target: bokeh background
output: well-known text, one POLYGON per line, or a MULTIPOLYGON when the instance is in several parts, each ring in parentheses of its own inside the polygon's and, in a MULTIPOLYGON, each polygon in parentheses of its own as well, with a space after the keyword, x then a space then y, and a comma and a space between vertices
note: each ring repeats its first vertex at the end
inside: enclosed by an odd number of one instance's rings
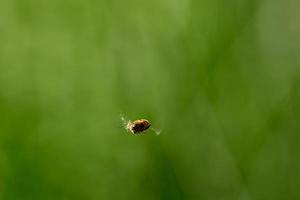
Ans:
POLYGON ((0 5, 0 200, 50 200, 143 199, 147 200, 168 199, 231 200, 295 200, 300 198, 300 23, 300 0, 241 0, 237 1, 217 0, 147 0, 143 1, 133 0, 120 1, 112 0, 1 0, 0 5), (127 133, 121 125, 120 113, 131 119, 147 118, 152 122, 154 128, 163 130, 159 137, 150 131, 145 135, 137 136, 127 133))

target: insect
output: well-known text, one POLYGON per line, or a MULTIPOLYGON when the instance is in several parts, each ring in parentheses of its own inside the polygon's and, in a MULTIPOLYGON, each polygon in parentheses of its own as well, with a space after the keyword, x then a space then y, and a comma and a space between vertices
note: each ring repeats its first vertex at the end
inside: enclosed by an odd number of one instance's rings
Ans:
POLYGON ((130 131, 134 134, 138 134, 145 133, 145 132, 151 125, 151 124, 148 120, 144 119, 140 119, 138 120, 132 121, 134 122, 128 121, 128 122, 126 126, 126 129, 130 131))
POLYGON ((142 134, 146 133, 146 130, 150 128, 152 131, 153 129, 158 136, 160 133, 160 131, 155 130, 152 128, 149 127, 151 126, 151 125, 150 121, 146 119, 140 119, 133 121, 127 120, 122 116, 121 115, 121 119, 126 130, 129 131, 134 134, 139 135, 137 134, 142 134))

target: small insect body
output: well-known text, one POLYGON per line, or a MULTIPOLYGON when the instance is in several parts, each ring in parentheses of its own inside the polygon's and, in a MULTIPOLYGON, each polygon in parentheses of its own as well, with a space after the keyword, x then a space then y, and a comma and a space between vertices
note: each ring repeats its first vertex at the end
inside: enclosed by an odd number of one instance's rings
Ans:
POLYGON ((146 130, 150 129, 156 133, 158 136, 160 133, 160 131, 158 131, 152 128, 150 128, 151 124, 149 120, 145 119, 139 119, 134 121, 126 120, 121 114, 121 118, 124 128, 128 131, 129 131, 133 134, 137 135, 141 134, 145 134, 146 132, 146 130))
POLYGON ((140 119, 138 120, 132 121, 134 122, 129 121, 126 126, 126 129, 130 131, 134 134, 138 134, 145 133, 145 132, 151 125, 151 124, 148 120, 144 119, 140 119))

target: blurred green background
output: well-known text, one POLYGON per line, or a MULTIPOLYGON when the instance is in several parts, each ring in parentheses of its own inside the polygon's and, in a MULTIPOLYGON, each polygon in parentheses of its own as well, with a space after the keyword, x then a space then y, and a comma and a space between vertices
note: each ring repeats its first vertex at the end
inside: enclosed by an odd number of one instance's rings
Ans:
POLYGON ((56 200, 137 199, 153 200, 163 199, 240 200, 300 200, 300 32, 300 2, 296 0, 241 0, 237 1, 215 0, 148 0, 144 1, 132 0, 120 1, 108 0, 1 0, 0 5, 0 200, 56 200), (147 118, 152 122, 154 128, 162 129, 161 135, 157 136, 151 131, 141 136, 130 135, 121 126, 120 113, 131 119, 147 118))

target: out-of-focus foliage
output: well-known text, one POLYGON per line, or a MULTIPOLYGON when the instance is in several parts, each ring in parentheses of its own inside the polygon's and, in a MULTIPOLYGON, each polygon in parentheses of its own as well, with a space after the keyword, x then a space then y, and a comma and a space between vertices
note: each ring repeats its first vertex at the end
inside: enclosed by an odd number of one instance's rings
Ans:
POLYGON ((300 55, 300 2, 296 0, 242 0, 238 1, 216 0, 148 0, 144 1, 132 0, 121 1, 111 0, 5 0, 0 2, 0 200, 51 200, 142 199, 146 200, 169 199, 234 200, 287 200, 299 199, 300 193, 300 55), (154 127, 163 129, 159 137, 152 132, 141 136, 130 135, 122 128, 119 115, 123 114, 132 119, 145 118, 151 120, 154 127))

